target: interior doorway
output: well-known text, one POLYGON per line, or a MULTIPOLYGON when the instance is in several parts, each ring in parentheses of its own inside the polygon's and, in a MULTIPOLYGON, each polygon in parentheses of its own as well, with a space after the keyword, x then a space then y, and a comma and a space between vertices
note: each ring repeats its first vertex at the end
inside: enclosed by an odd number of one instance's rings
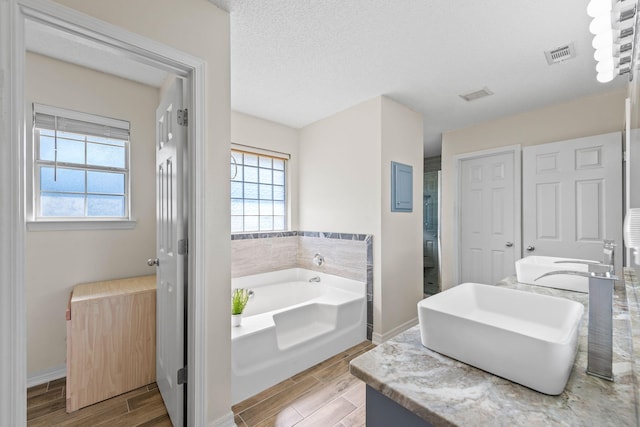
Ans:
MULTIPOLYGON (((159 70, 176 74, 187 81, 187 103, 190 114, 189 140, 192 150, 186 160, 192 184, 189 188, 190 198, 187 215, 192 222, 189 233, 192 242, 188 267, 189 276, 193 278, 187 297, 189 333, 189 364, 192 372, 203 372, 204 338, 195 339, 192 334, 202 334, 201 328, 191 328, 195 324, 201 324, 204 316, 204 299, 195 297, 202 292, 204 274, 199 241, 195 236, 203 236, 204 220, 197 214, 205 203, 200 183, 204 181, 204 99, 204 61, 159 43, 151 41, 96 19, 54 4, 16 0, 2 3, 2 36, 9 48, 3 42, 2 69, 9 71, 5 76, 11 96, 2 97, 3 107, 10 112, 7 116, 7 130, 2 135, 15 146, 9 148, 3 164, 6 178, 2 183, 5 219, 9 226, 2 244, 2 252, 15 254, 8 259, 3 277, 11 277, 5 283, 12 283, 2 304, 6 319, 2 323, 3 347, 7 354, 1 358, 3 371, 10 373, 7 383, 9 392, 2 395, 11 397, 10 403, 0 418, 2 425, 24 425, 26 410, 26 331, 24 327, 26 316, 25 293, 25 224, 27 220, 25 206, 25 184, 22 179, 26 174, 22 154, 27 146, 24 130, 28 128, 25 115, 27 111, 24 97, 27 26, 36 22, 48 31, 60 31, 68 36, 79 37, 81 43, 95 47, 99 53, 109 52, 159 70)), ((189 401, 187 412, 191 424, 202 425, 206 416, 206 408, 204 402, 204 375, 194 375, 187 387, 194 399, 189 401)))
POLYGON ((615 268, 620 276, 622 269, 623 170, 622 137, 620 132, 604 134, 530 146, 523 149, 523 251, 524 255, 562 257, 601 261, 603 240, 614 240, 617 245, 616 251, 620 256, 615 257, 615 268))
POLYGON ((439 253, 438 246, 439 210, 439 173, 438 171, 424 172, 424 179, 423 210, 424 214, 423 223, 423 239, 424 277, 424 293, 430 295, 438 293, 440 288, 439 283, 439 253))
POLYGON ((455 272, 455 284, 467 282, 494 284, 505 277, 515 274, 515 260, 520 258, 521 225, 520 214, 521 195, 520 191, 521 173, 520 146, 511 146, 498 149, 470 153, 456 156, 456 208, 457 214, 455 272))
POLYGON ((441 291, 440 274, 440 180, 441 159, 438 155, 437 157, 427 158, 424 161, 423 202, 423 269, 424 273, 423 292, 424 295, 433 295, 441 291))

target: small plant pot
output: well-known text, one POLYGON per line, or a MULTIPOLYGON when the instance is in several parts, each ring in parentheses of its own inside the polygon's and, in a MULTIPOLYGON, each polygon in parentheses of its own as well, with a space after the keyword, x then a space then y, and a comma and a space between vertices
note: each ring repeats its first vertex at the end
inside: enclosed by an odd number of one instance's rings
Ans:
POLYGON ((242 316, 242 314, 232 314, 231 317, 231 323, 233 327, 237 327, 241 326, 242 316))

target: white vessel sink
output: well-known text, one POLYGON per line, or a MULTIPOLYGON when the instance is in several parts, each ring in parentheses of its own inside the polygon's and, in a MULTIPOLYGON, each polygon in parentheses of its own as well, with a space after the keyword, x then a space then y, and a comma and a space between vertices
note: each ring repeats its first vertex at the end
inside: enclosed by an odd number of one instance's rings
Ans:
POLYGON ((562 393, 572 369, 577 350, 580 325, 584 309, 582 304, 565 299, 475 283, 465 283, 418 302, 418 311, 422 345, 430 349, 486 371, 546 394, 555 395, 562 393))
POLYGON ((559 275, 549 276, 536 280, 540 276, 551 271, 570 270, 588 272, 588 262, 595 263, 597 261, 540 256, 528 256, 515 262, 517 280, 521 283, 555 288, 588 293, 588 278, 584 277, 567 275, 559 275), (557 261, 579 261, 575 263, 557 263, 557 261))

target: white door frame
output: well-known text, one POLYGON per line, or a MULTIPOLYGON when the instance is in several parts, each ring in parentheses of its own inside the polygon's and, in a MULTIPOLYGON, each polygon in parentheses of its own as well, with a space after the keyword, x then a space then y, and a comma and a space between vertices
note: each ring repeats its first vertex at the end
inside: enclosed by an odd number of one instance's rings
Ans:
POLYGON ((31 19, 116 48, 128 56, 138 58, 150 64, 185 77, 188 82, 189 138, 189 244, 188 331, 188 360, 189 370, 187 419, 189 425, 206 425, 204 305, 205 254, 204 243, 198 236, 204 236, 204 219, 205 195, 203 188, 205 167, 204 160, 206 112, 204 94, 206 63, 201 59, 55 3, 41 0, 0 0, 0 236, 0 358, 0 372, 4 372, 0 385, 0 425, 22 426, 26 424, 26 356, 25 255, 25 156, 26 150, 25 95, 25 20, 31 19))
POLYGON ((454 165, 453 183, 454 195, 454 215, 455 221, 453 229, 453 280, 454 286, 458 284, 461 275, 460 250, 461 249, 460 240, 461 215, 459 210, 461 193, 460 188, 460 177, 463 161, 478 158, 501 154, 507 154, 512 153, 514 157, 514 199, 515 203, 514 212, 514 226, 515 230, 514 239, 514 257, 516 260, 522 257, 522 242, 521 183, 521 145, 511 145, 502 147, 467 153, 457 155, 453 157, 454 165))

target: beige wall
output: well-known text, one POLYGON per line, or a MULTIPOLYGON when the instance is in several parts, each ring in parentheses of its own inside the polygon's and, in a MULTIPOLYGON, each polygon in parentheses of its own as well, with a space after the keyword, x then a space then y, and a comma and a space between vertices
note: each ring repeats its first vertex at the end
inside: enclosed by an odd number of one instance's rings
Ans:
POLYGON ((155 111, 158 101, 158 89, 35 54, 28 53, 26 59, 26 117, 32 117, 30 104, 34 102, 126 120, 131 123, 130 165, 132 215, 137 222, 134 230, 58 231, 30 231, 26 233, 26 288, 28 356, 28 375, 64 366, 66 356, 66 330, 64 314, 72 287, 79 283, 150 274, 155 272, 146 265, 146 259, 155 255, 155 167, 154 163, 155 111))
POLYGON ((527 146, 587 136, 607 133, 622 130, 624 121, 624 100, 626 96, 626 90, 620 90, 579 99, 503 118, 443 134, 442 147, 442 204, 441 208, 442 278, 442 288, 446 289, 453 286, 453 260, 455 256, 452 238, 455 222, 454 214, 455 190, 452 186, 454 181, 454 155, 516 144, 527 146))
POLYGON ((307 231, 322 231, 365 234, 374 234, 374 253, 380 253, 378 237, 380 228, 381 184, 381 97, 376 97, 300 129, 299 202, 299 229, 307 231))
POLYGON ((374 289, 374 339, 384 339, 391 333, 416 317, 416 303, 420 297, 422 258, 421 242, 422 192, 422 120, 421 116, 385 97, 377 97, 307 126, 300 131, 300 162, 299 229, 305 230, 368 234, 373 235, 374 289), (390 213, 390 160, 412 165, 414 173, 414 213, 390 213))
POLYGON ((381 303, 381 220, 380 216, 381 196, 381 97, 377 97, 300 129, 299 198, 299 230, 368 234, 373 235, 373 276, 374 300, 373 315, 374 333, 380 333, 381 303))
POLYGON ((183 51, 202 59, 207 63, 205 79, 206 143, 204 154, 207 167, 205 174, 204 221, 205 235, 201 237, 206 258, 204 300, 206 318, 202 326, 205 339, 206 372, 197 374, 205 376, 207 419, 209 424, 228 416, 231 407, 230 378, 230 319, 229 312, 230 290, 230 211, 229 196, 230 102, 230 72, 229 15, 206 0, 58 0, 58 2, 130 31, 183 51))
POLYGON ((287 176, 288 220, 288 230, 298 230, 298 196, 299 130, 259 118, 238 112, 232 111, 231 116, 231 143, 238 144, 289 154, 291 156, 287 164, 287 176))
POLYGON ((382 201, 381 209, 382 261, 381 318, 380 333, 384 334, 413 321, 417 315, 416 303, 422 299, 423 277, 422 223, 423 211, 423 124, 421 115, 386 97, 382 97, 382 153, 381 164, 382 174, 381 187, 382 201), (407 164, 413 166, 413 212, 391 212, 391 161, 407 164))

